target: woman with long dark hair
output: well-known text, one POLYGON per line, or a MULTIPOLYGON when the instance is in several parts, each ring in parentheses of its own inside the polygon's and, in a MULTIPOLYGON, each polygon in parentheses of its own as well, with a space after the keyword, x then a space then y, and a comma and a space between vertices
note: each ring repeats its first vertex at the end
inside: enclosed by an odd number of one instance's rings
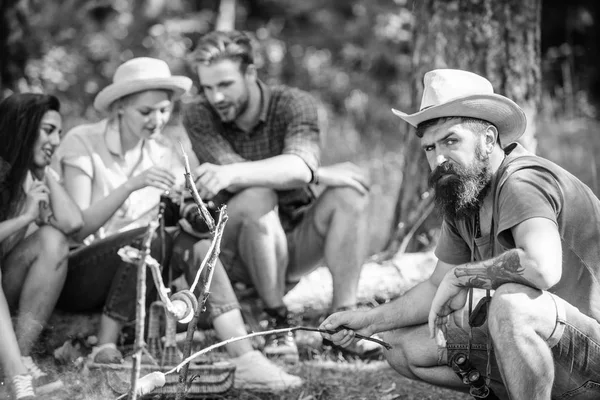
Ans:
POLYGON ((58 182, 57 174, 48 168, 54 152, 60 142, 62 127, 59 101, 55 96, 28 93, 24 94, 14 94, 0 102, 0 204, 0 268, 1 274, 0 309, 0 363, 15 400, 35 398, 35 392, 45 392, 56 388, 62 384, 40 369, 30 357, 31 349, 53 309, 64 283, 67 270, 68 243, 66 236, 75 232, 82 227, 81 211, 58 182), (11 311, 16 317, 16 325, 13 330, 11 311))

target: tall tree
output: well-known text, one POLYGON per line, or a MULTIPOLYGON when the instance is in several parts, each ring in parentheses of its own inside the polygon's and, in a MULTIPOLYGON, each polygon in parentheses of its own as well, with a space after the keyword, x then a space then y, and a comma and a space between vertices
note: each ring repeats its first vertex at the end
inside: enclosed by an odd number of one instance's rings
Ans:
MULTIPOLYGON (((535 132, 536 113, 541 94, 541 53, 540 48, 541 0, 422 0, 415 3, 415 22, 413 64, 413 111, 418 109, 423 89, 423 77, 426 71, 438 68, 453 68, 469 70, 486 77, 492 82, 495 92, 511 98, 524 109, 528 119, 528 128, 520 143, 534 152, 536 147, 535 132)), ((421 222, 423 214, 432 210, 425 204, 431 196, 427 197, 427 179, 429 168, 416 136, 411 132, 406 139, 405 167, 395 215, 398 228, 388 246, 391 254, 400 247, 404 238, 416 222, 421 222)), ((425 220, 421 230, 427 231, 439 224, 438 217, 432 215, 425 220)), ((412 244, 408 249, 416 247, 412 244)))

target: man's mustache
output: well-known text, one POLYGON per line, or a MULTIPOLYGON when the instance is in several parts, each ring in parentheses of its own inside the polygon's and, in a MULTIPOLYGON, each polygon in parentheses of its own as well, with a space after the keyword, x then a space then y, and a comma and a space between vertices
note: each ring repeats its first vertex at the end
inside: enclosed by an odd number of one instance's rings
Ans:
POLYGON ((456 167, 450 162, 446 161, 435 168, 431 173, 428 181, 430 187, 433 187, 437 183, 439 179, 445 175, 451 174, 453 175, 460 176, 460 173, 456 167))

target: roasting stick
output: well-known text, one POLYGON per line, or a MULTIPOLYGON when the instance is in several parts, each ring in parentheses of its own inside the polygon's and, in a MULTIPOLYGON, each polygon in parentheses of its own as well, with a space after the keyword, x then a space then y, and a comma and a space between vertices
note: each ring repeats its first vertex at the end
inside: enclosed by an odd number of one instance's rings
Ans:
MULTIPOLYGON (((146 375, 140 380, 139 390, 143 391, 142 395, 150 393, 155 389, 165 386, 166 379, 165 376, 179 371, 190 362, 196 358, 215 349, 234 342, 258 336, 268 335, 278 333, 290 332, 299 330, 308 331, 320 332, 332 334, 337 331, 327 330, 310 327, 298 326, 292 327, 252 333, 245 335, 228 339, 212 345, 201 350, 191 355, 185 359, 178 365, 171 369, 163 373, 156 371, 146 375)), ((368 337, 355 333, 355 338, 374 342, 384 347, 388 350, 392 349, 392 346, 386 342, 374 338, 368 337)), ((117 400, 124 399, 125 395, 121 395, 117 400)), ((345 328, 340 326, 340 330, 345 328)))

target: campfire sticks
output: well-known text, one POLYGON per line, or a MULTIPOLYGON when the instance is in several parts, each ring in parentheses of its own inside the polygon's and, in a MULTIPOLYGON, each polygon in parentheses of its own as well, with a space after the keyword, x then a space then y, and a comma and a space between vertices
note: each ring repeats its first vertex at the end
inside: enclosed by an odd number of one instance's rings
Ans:
POLYGON ((142 354, 145 347, 144 338, 145 309, 146 295, 146 257, 149 256, 152 238, 154 233, 160 224, 154 220, 149 223, 143 242, 141 256, 137 264, 137 293, 136 316, 136 334, 134 346, 135 352, 133 356, 134 362, 131 377, 131 383, 130 400, 136 400, 138 395, 138 381, 140 373, 142 354))
MULTIPOLYGON (((277 329, 252 333, 222 341, 205 348, 191 355, 189 355, 179 364, 173 368, 163 373, 155 371, 146 375, 142 378, 142 384, 140 388, 140 393, 147 394, 153 390, 165 386, 165 376, 176 372, 180 372, 187 367, 190 362, 196 358, 215 349, 234 342, 247 339, 258 336, 270 335, 271 334, 289 332, 300 330, 329 333, 330 334, 335 333, 335 331, 303 326, 296 326, 287 328, 277 329)), ((364 336, 359 334, 355 334, 355 338, 374 342, 389 350, 393 347, 386 342, 373 338, 364 336)), ((116 400, 121 400, 125 396, 121 396, 116 400)), ((341 326, 338 330, 347 329, 341 326)))
MULTIPOLYGON (((220 252, 220 244, 224 228, 228 218, 225 205, 219 211, 219 217, 214 234, 210 249, 200 268, 203 269, 205 265, 207 269, 207 276, 202 287, 202 290, 199 296, 199 305, 190 324, 189 322, 183 353, 184 358, 189 357, 191 350, 194 332, 200 315, 205 309, 205 304, 208 298, 210 286, 214 272, 214 268, 220 252)), ((188 366, 187 364, 179 370, 179 376, 176 400, 181 400, 185 398, 186 387, 187 383, 188 366)), ((193 286, 195 286, 199 278, 200 272, 199 270, 193 286)))
POLYGON ((206 206, 200 196, 198 192, 194 181, 191 174, 191 168, 189 164, 189 160, 183 145, 180 141, 179 143, 181 147, 185 168, 185 176, 186 186, 191 194, 194 200, 203 219, 207 225, 210 232, 214 234, 215 227, 215 223, 206 206))

